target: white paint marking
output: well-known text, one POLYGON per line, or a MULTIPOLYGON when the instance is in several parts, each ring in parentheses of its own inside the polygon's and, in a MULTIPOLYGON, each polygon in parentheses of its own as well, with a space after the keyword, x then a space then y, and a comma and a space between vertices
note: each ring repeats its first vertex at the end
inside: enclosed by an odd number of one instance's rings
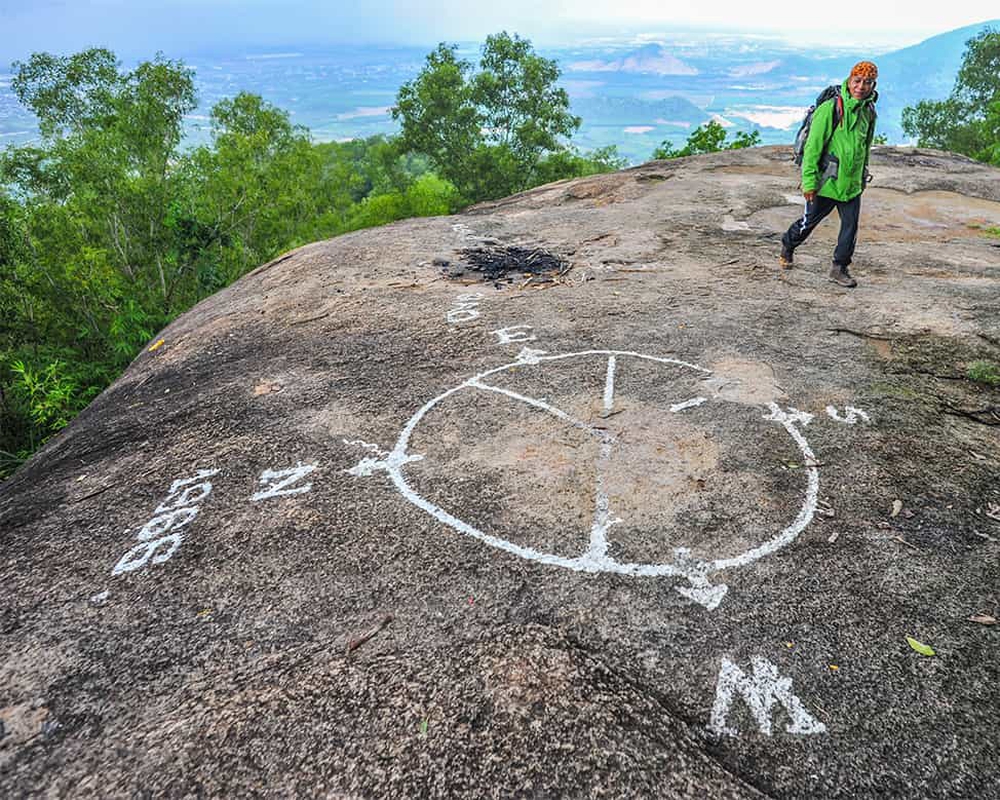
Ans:
POLYGON ((181 544, 182 538, 179 533, 174 533, 149 542, 141 542, 125 554, 112 570, 112 575, 116 576, 122 573, 136 570, 145 567, 148 563, 159 564, 169 560, 181 544), (168 549, 153 558, 154 555, 162 546, 168 549))
POLYGON ((173 481, 167 497, 154 512, 154 517, 146 523, 137 535, 139 543, 126 553, 112 569, 112 576, 140 569, 150 564, 160 564, 171 558, 179 547, 183 539, 180 529, 190 524, 200 511, 200 506, 187 504, 201 502, 212 492, 212 484, 204 479, 219 473, 218 469, 200 470, 192 477, 173 481), (177 497, 178 492, 185 487, 184 491, 177 497))
POLYGON ((355 466, 344 471, 347 473, 359 477, 367 477, 372 475, 377 471, 386 468, 383 460, 369 457, 365 457, 355 466))
POLYGON ((801 411, 793 407, 788 407, 787 411, 782 410, 776 403, 772 402, 768 404, 771 413, 763 418, 770 421, 776 421, 784 425, 799 423, 806 426, 814 419, 814 415, 807 412, 801 411))
POLYGON ((156 509, 154 513, 159 514, 184 508, 198 503, 210 494, 212 487, 211 483, 207 482, 203 482, 195 485, 189 485, 176 497, 170 496, 156 509))
POLYGON ((384 459, 379 459, 366 457, 354 467, 344 471, 349 474, 359 477, 369 477, 377 471, 389 471, 400 467, 408 463, 422 460, 425 457, 421 455, 408 455, 401 458, 392 454, 388 454, 384 459))
POLYGON ((587 423, 577 419, 557 408, 541 400, 524 396, 510 390, 483 383, 474 377, 465 383, 468 387, 501 394, 528 405, 548 412, 567 423, 603 440, 610 440, 609 435, 605 432, 593 427, 587 423))
MULTIPOLYGON (((587 572, 602 572, 645 577, 673 576, 686 578, 691 585, 681 593, 713 609, 727 592, 724 584, 713 585, 708 582, 708 575, 731 567, 745 565, 774 552, 792 542, 811 520, 815 512, 818 489, 818 472, 815 466, 807 466, 808 484, 804 501, 796 519, 776 536, 759 547, 731 558, 702 563, 688 557, 678 557, 675 563, 647 564, 618 562, 606 556, 599 558, 591 553, 601 551, 600 539, 582 555, 571 558, 543 552, 488 534, 461 520, 439 506, 417 494, 407 482, 402 471, 403 465, 422 457, 408 455, 406 451, 411 436, 419 423, 433 408, 457 392, 471 388, 494 392, 547 411, 557 417, 600 438, 603 446, 614 444, 615 438, 574 418, 545 402, 485 383, 487 377, 527 365, 596 355, 637 358, 657 363, 688 368, 707 375, 712 373, 703 367, 676 359, 659 357, 627 351, 591 350, 547 356, 526 348, 516 361, 487 370, 427 401, 408 421, 401 432, 391 454, 383 460, 366 458, 348 473, 360 476, 370 475, 377 470, 386 470, 404 499, 455 530, 513 555, 543 564, 587 572)), ((793 409, 786 411, 771 403, 770 415, 763 418, 779 422, 800 448, 808 465, 817 461, 795 423, 807 425, 813 416, 793 409)), ((591 537, 604 535, 614 522, 599 509, 595 513, 595 524, 591 537)))
POLYGON ((676 587, 676 591, 703 606, 708 610, 713 610, 718 607, 724 598, 728 590, 727 584, 710 585, 706 580, 705 586, 692 584, 688 586, 680 586, 676 587))
POLYGON ((790 407, 787 413, 772 401, 769 406, 771 412, 764 420, 780 422, 799 447, 805 458, 808 484, 803 504, 795 520, 775 537, 756 548, 734 557, 711 562, 710 571, 716 571, 745 565, 773 553, 793 541, 810 522, 815 514, 817 504, 819 484, 818 461, 805 438, 795 426, 796 421, 806 425, 814 416, 790 407))
POLYGON ((871 422, 870 416, 864 411, 856 407, 850 406, 845 406, 845 416, 842 417, 834 406, 828 405, 826 408, 826 412, 833 420, 851 425, 856 424, 859 418, 870 424, 871 422))
POLYGON ((498 337, 498 345, 504 345, 513 343, 535 341, 537 337, 533 334, 529 334, 526 332, 532 330, 532 326, 523 324, 502 328, 491 332, 498 337))
POLYGON ((168 492, 168 498, 178 491, 178 489, 184 486, 188 486, 205 478, 211 477, 219 473, 219 469, 211 469, 207 470, 198 470, 196 474, 190 478, 180 479, 173 481, 168 492))
POLYGON ((361 447, 382 456, 388 455, 377 445, 369 443, 362 440, 352 440, 342 439, 343 443, 349 446, 361 447))
POLYGON ((311 483, 293 488, 286 488, 302 479, 315 469, 317 465, 304 465, 300 462, 294 467, 276 471, 267 468, 260 476, 259 481, 265 488, 252 495, 251 500, 258 501, 275 497, 289 496, 309 492, 312 487, 311 483))
POLYGON ((675 562, 681 573, 689 582, 689 586, 676 586, 676 591, 710 610, 714 610, 721 602, 729 588, 724 584, 712 585, 708 579, 709 565, 699 560, 693 556, 688 548, 679 547, 674 550, 675 562))
POLYGON ((715 699, 708 726, 709 730, 718 735, 738 736, 738 729, 727 725, 726 720, 736 693, 742 696, 761 733, 770 736, 772 732, 771 712, 776 703, 780 703, 791 718, 791 724, 786 726, 786 732, 793 734, 818 734, 826 732, 826 727, 807 712, 801 702, 791 691, 792 679, 779 676, 778 668, 762 657, 752 657, 753 674, 748 676, 728 658, 723 657, 719 674, 715 699))
POLYGON ((481 293, 468 293, 458 295, 456 299, 456 303, 447 315, 447 322, 453 323, 470 321, 480 316, 479 305, 479 301, 485 296, 481 293))
POLYGON ((540 356, 545 355, 547 351, 534 349, 525 347, 520 352, 517 357, 518 362, 530 365, 537 365, 540 361, 540 356))
POLYGON ((463 307, 465 306, 449 310, 447 317, 447 322, 451 324, 472 321, 480 316, 480 311, 474 307, 463 307))
POLYGON ((611 411, 613 407, 614 397, 614 381, 616 366, 616 360, 614 355, 611 355, 608 360, 606 375, 605 387, 603 400, 605 411, 611 411))
MULTIPOLYGON (((673 564, 648 565, 636 564, 622 564, 609 559, 600 562, 586 557, 569 558, 541 552, 485 533, 457 518, 448 512, 417 494, 408 484, 399 467, 405 462, 407 445, 414 430, 424 416, 437 405, 457 392, 467 388, 481 388, 484 378, 522 366, 524 362, 516 361, 483 372, 429 400, 410 419, 400 434, 390 458, 385 463, 385 467, 404 498, 453 529, 517 556, 544 564, 563 567, 586 572, 611 572, 621 574, 649 576, 679 575, 683 573, 673 564)), ((594 355, 623 357, 627 356, 664 364, 686 367, 705 374, 711 374, 708 369, 675 359, 652 356, 626 351, 589 350, 572 353, 547 356, 534 356, 538 363, 559 361, 571 358, 594 355)), ((542 402, 492 387, 497 391, 550 412, 576 426, 604 436, 589 426, 542 402)))
POLYGON ((596 567, 604 568, 609 563, 614 563, 607 557, 608 545, 608 539, 607 534, 611 526, 623 521, 618 517, 613 518, 610 511, 610 502, 604 486, 604 473, 611 454, 613 443, 609 437, 602 442, 600 454, 597 465, 596 478, 596 491, 594 519, 591 530, 589 548, 580 559, 596 567))
MULTIPOLYGON (((185 507, 167 511, 155 517, 146 523, 136 536, 141 541, 149 541, 158 537, 170 530, 177 530, 190 524, 199 513, 199 507, 185 507)), ((199 496, 200 500, 212 490, 209 485, 209 492, 199 496)), ((162 504, 157 510, 157 513, 163 508, 162 504)))
MULTIPOLYGON (((608 541, 607 534, 611 526, 623 520, 611 516, 609 499, 604 484, 604 474, 612 451, 613 441, 610 435, 604 434, 600 452, 596 467, 595 512, 591 530, 589 547, 582 558, 596 565, 607 562, 608 541)), ((614 382, 616 367, 616 355, 610 355, 607 364, 603 403, 605 412, 611 411, 614 403, 614 382)))
POLYGON ((670 406, 670 411, 674 413, 690 408, 699 406, 707 402, 707 398, 699 396, 680 403, 674 404, 670 406))

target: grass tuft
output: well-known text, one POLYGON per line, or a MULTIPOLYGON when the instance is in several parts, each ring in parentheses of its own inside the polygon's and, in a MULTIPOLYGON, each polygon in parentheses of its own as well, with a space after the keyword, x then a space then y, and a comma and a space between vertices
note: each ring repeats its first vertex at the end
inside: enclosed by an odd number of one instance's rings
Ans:
POLYGON ((1000 387, 1000 367, 993 363, 985 360, 971 362, 967 369, 967 376, 970 380, 993 387, 1000 387))

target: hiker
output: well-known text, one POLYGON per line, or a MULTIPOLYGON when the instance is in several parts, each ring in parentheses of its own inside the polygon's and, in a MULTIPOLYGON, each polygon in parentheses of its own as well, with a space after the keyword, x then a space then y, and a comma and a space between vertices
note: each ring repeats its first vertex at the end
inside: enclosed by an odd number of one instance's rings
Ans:
POLYGON ((804 215, 790 226, 782 238, 781 266, 786 269, 793 267, 793 251, 805 241, 815 227, 836 207, 840 218, 840 230, 829 278, 836 283, 850 289, 858 284, 848 271, 856 244, 862 191, 870 178, 867 169, 871 145, 874 136, 877 68, 871 61, 861 61, 854 66, 838 91, 823 92, 834 96, 817 104, 810 123, 807 114, 808 134, 802 149, 801 186, 805 202, 804 215))

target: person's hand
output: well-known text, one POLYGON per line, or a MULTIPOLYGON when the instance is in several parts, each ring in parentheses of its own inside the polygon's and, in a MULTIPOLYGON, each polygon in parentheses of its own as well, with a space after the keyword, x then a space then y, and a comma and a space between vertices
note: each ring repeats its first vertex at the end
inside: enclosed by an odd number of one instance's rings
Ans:
POLYGON ((808 203, 814 202, 816 195, 816 191, 807 191, 803 192, 803 196, 808 203))

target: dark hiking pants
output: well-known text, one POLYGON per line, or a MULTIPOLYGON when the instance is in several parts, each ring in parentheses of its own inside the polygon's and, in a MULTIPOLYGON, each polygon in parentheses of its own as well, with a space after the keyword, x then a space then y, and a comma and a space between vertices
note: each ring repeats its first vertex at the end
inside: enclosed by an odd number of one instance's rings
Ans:
POLYGON ((803 216, 792 224, 782 238, 782 244, 786 250, 792 251, 805 241, 816 226, 836 207, 840 218, 840 230, 833 258, 834 263, 847 268, 851 263, 857 238, 861 199, 861 194, 844 203, 817 194, 812 202, 807 202, 803 216))

